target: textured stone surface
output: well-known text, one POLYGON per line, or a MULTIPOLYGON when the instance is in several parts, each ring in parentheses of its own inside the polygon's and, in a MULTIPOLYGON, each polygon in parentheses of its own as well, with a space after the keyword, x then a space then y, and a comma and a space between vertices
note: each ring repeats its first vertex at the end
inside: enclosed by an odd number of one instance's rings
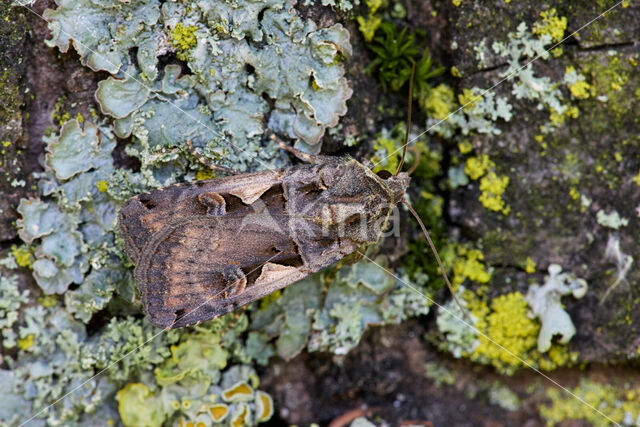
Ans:
POLYGON ((28 27, 25 17, 21 12, 10 7, 10 1, 4 0, 0 2, 0 18, 4 24, 0 28, 0 83, 0 235, 0 241, 10 240, 17 237, 13 224, 17 216, 15 208, 20 198, 28 192, 31 184, 27 182, 24 161, 25 140, 23 134, 24 121, 28 118, 24 116, 23 109, 26 99, 30 94, 25 92, 26 87, 24 77, 26 66, 24 55, 25 40, 28 27))
MULTIPOLYGON (((640 186, 632 181, 640 169, 640 75, 638 71, 640 3, 632 2, 626 9, 618 8, 567 41, 562 57, 536 61, 533 67, 537 75, 548 76, 555 82, 561 81, 567 66, 573 66, 586 77, 597 93, 586 99, 568 101, 579 108, 580 114, 577 119, 567 119, 561 127, 543 138, 546 149, 535 139, 539 126, 548 121, 549 111, 536 109, 535 102, 516 101, 511 94, 511 84, 506 82, 495 89, 498 94, 508 97, 514 108, 512 122, 500 124, 502 134, 497 136, 478 136, 471 139, 475 152, 490 155, 500 173, 510 177, 509 185, 504 197, 512 208, 508 216, 486 210, 479 202, 477 185, 468 186, 454 193, 449 206, 450 215, 466 236, 482 241, 487 262, 496 267, 491 286, 491 291, 500 294, 516 289, 525 293, 530 279, 535 278, 540 284, 549 264, 557 263, 588 281, 590 287, 586 297, 580 302, 568 297, 564 300, 579 333, 571 342, 570 349, 579 350, 581 360, 601 362, 626 359, 636 353, 638 347, 637 328, 640 323, 640 313, 638 309, 640 270, 634 265, 622 283, 601 302, 609 286, 617 280, 616 265, 604 255, 609 237, 619 238, 621 251, 640 260, 638 208, 640 204, 640 186), (615 210, 630 223, 616 231, 597 223, 597 213, 602 210, 608 214, 615 210), (537 263, 536 275, 526 275, 521 266, 528 255, 537 263), (587 208, 580 205, 582 195, 593 201, 587 208), (620 90, 611 89, 620 78, 624 81, 620 90), (576 200, 570 196, 572 188, 581 195, 576 200)), ((455 62, 464 73, 461 86, 487 88, 499 82, 506 67, 489 49, 494 41, 505 41, 507 31, 513 31, 522 20, 530 24, 537 19, 541 6, 523 2, 495 5, 502 2, 474 1, 471 6, 451 7, 451 37, 460 47, 454 51, 455 62), (484 69, 479 70, 473 49, 484 39, 489 53, 484 69)), ((548 2, 547 7, 556 7, 559 15, 568 18, 567 36, 615 3, 609 2, 548 2)))

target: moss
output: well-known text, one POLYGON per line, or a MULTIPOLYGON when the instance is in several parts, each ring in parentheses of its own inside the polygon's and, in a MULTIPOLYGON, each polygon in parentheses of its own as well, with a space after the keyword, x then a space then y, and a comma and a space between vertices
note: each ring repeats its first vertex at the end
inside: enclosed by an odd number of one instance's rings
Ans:
POLYGON ((10 119, 15 113, 19 111, 22 100, 20 93, 19 78, 13 70, 4 70, 0 75, 0 121, 5 122, 10 119))
POLYGON ((382 18, 373 14, 369 14, 366 18, 362 16, 358 16, 357 20, 359 27, 359 29, 363 36, 366 42, 371 42, 373 39, 376 31, 382 23, 382 18))

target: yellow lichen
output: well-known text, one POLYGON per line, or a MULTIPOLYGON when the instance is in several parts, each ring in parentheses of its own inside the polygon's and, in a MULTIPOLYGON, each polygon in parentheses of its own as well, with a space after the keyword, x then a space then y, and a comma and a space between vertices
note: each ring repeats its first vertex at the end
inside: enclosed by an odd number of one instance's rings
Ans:
POLYGON ((550 111, 550 120, 552 124, 556 127, 558 127, 564 123, 567 118, 577 118, 579 115, 579 109, 575 106, 568 107, 563 113, 558 113, 555 109, 551 108, 550 111))
POLYGON ((461 154, 466 154, 472 151, 473 147, 471 143, 467 140, 464 140, 458 143, 458 148, 461 154))
POLYGON ((33 334, 29 334, 23 338, 18 339, 17 342, 17 346, 21 349, 26 351, 27 350, 33 346, 34 342, 34 336, 33 334))
POLYGON ((540 414, 550 427, 566 420, 582 420, 587 422, 591 425, 598 425, 623 424, 625 419, 636 420, 640 414, 640 390, 627 384, 617 386, 610 383, 605 384, 589 379, 582 379, 578 385, 569 391, 575 396, 567 394, 555 387, 548 388, 546 394, 550 401, 550 406, 543 405, 539 407, 540 414), (600 413, 591 409, 596 407, 600 413), (603 418, 602 413, 606 414, 607 419, 603 418))
POLYGON ((550 370, 575 363, 578 357, 578 352, 569 352, 567 346, 555 343, 547 353, 541 354, 537 349, 537 337, 540 330, 539 322, 529 317, 529 308, 523 295, 519 292, 514 292, 496 297, 491 301, 490 308, 483 294, 465 290, 462 296, 475 321, 475 327, 479 332, 477 346, 469 357, 473 361, 490 364, 502 373, 511 374, 517 369, 524 366, 531 366, 545 370, 550 370))
POLYGON ((207 169, 208 170, 198 170, 196 173, 196 180, 201 180, 210 179, 214 177, 214 175, 212 171, 207 169))
POLYGON ((245 382, 241 382, 236 384, 228 389, 223 391, 222 398, 226 401, 230 401, 247 400, 252 396, 253 392, 252 388, 245 382))
POLYGON ((79 111, 76 115, 76 119, 78 122, 78 123, 82 124, 84 121, 84 117, 79 111))
POLYGON ((463 76, 459 69, 455 66, 452 66, 450 70, 452 76, 458 78, 462 78, 463 76))
POLYGON ((639 186, 640 186, 640 169, 638 173, 632 180, 633 182, 639 186))
POLYGON ((478 336, 479 343, 472 355, 472 359, 486 359, 497 368, 507 370, 521 366, 521 360, 530 361, 528 353, 536 344, 539 327, 538 323, 528 317, 528 307, 523 295, 517 291, 495 298, 491 303, 491 312, 487 314, 487 310, 476 307, 472 311, 474 317, 486 314, 482 321, 486 326, 486 336, 478 336))
POLYGON ((178 23, 174 28, 172 34, 172 43, 177 51, 176 53, 179 60, 188 60, 187 53, 190 49, 196 46, 197 42, 195 34, 198 28, 197 26, 185 26, 181 23, 178 23))
POLYGON ((546 11, 541 12, 540 15, 542 22, 536 22, 533 29, 533 33, 539 35, 547 34, 551 36, 553 42, 555 43, 559 42, 563 39, 565 31, 567 27, 567 17, 558 17, 555 7, 546 11))
POLYGON ((571 187, 569 193, 570 197, 574 200, 578 200, 580 197, 580 193, 575 187, 571 187))
POLYGON ((421 100, 421 106, 431 117, 437 120, 444 120, 455 108, 455 97, 453 89, 449 86, 445 84, 440 84, 428 92, 428 95, 421 100))
POLYGON ((465 165, 465 173, 473 180, 477 180, 485 174, 489 168, 493 166, 493 162, 490 160, 488 155, 484 154, 479 156, 473 157, 468 158, 465 165))
POLYGON ((536 263, 531 257, 527 257, 525 261, 525 272, 529 274, 535 273, 536 269, 536 263))
POLYGON ((391 171, 395 171, 399 163, 399 159, 401 152, 394 139, 386 138, 381 136, 374 141, 374 152, 382 151, 385 154, 380 158, 376 155, 372 156, 372 161, 375 166, 373 170, 375 172, 385 169, 391 171))
POLYGON ((510 211, 510 207, 505 202, 502 197, 509 183, 509 176, 499 176, 494 172, 490 172, 480 180, 480 188, 481 193, 479 200, 485 208, 494 211, 501 212, 506 216, 510 211))
POLYGON ((43 307, 48 308, 56 307, 58 299, 57 295, 53 294, 54 295, 44 295, 40 296, 37 300, 43 307))
POLYGON ((248 408, 246 404, 242 404, 240 405, 240 409, 237 414, 238 415, 235 415, 231 422, 231 427, 241 427, 245 425, 247 421, 248 415, 248 408))
POLYGON ((475 94, 471 89, 465 88, 462 93, 458 95, 458 101, 462 107, 463 106, 465 110, 475 110, 476 104, 482 100, 482 96, 475 94))
POLYGON ((31 250, 28 246, 24 245, 19 246, 15 245, 12 245, 10 250, 18 266, 22 267, 31 268, 35 260, 31 250))
POLYGON ((257 411, 256 416, 256 421, 263 422, 269 420, 273 414, 274 410, 274 407, 272 399, 270 395, 261 391, 257 391, 255 399, 257 411))
POLYGON ((459 7, 461 4, 461 0, 452 0, 452 4, 457 7, 459 7))
POLYGON ((592 86, 587 82, 582 74, 578 74, 574 66, 568 66, 565 70, 565 82, 567 82, 567 86, 574 97, 578 99, 586 99, 590 97, 592 89, 592 86))
POLYGON ((99 180, 96 184, 96 186, 99 192, 106 192, 109 186, 109 183, 105 180, 99 180))
POLYGON ((463 246, 458 246, 457 255, 453 268, 453 285, 456 287, 463 283, 467 279, 480 283, 487 283, 490 279, 491 275, 486 269, 483 262, 484 258, 482 251, 475 249, 469 249, 463 246))
POLYGON ((590 93, 590 86, 585 80, 581 80, 569 86, 570 91, 574 97, 581 99, 585 99, 589 97, 590 93))
POLYGON ((223 404, 216 404, 209 407, 208 410, 214 422, 220 422, 225 419, 229 412, 227 405, 223 404))

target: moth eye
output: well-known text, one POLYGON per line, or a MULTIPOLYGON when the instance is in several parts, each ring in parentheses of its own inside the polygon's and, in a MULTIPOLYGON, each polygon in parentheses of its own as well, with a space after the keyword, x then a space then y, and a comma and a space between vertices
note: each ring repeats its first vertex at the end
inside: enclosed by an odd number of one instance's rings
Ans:
POLYGON ((152 199, 144 197, 140 197, 139 200, 146 208, 150 210, 156 207, 156 204, 152 199))
POLYGON ((384 180, 385 180, 391 177, 392 176, 391 172, 390 172, 386 170, 381 170, 377 172, 377 175, 384 180))

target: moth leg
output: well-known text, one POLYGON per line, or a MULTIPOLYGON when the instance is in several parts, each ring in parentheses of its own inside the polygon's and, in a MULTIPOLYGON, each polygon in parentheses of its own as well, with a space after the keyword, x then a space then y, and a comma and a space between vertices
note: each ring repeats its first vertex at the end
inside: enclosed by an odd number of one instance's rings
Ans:
POLYGON ((224 167, 210 162, 206 159, 199 153, 196 151, 191 142, 189 138, 185 142, 187 147, 191 154, 203 165, 211 169, 212 170, 228 174, 239 174, 242 172, 233 169, 224 167))
POLYGON ((364 246, 360 246, 357 250, 343 258, 341 261, 345 265, 351 265, 356 263, 363 259, 367 246, 363 245, 364 246))
POLYGON ((226 203, 223 197, 219 193, 211 192, 206 192, 198 195, 197 198, 198 202, 207 208, 207 215, 216 216, 222 216, 226 214, 226 203))
POLYGON ((299 159, 306 162, 316 164, 325 163, 320 156, 311 155, 303 152, 292 147, 287 144, 278 137, 273 131, 267 130, 269 137, 272 141, 277 142, 281 149, 290 153, 297 157, 299 159))
POLYGON ((240 267, 233 265, 228 265, 222 269, 222 275, 225 281, 225 289, 229 289, 226 292, 226 298, 238 296, 243 293, 246 287, 247 281, 246 276, 240 267))

